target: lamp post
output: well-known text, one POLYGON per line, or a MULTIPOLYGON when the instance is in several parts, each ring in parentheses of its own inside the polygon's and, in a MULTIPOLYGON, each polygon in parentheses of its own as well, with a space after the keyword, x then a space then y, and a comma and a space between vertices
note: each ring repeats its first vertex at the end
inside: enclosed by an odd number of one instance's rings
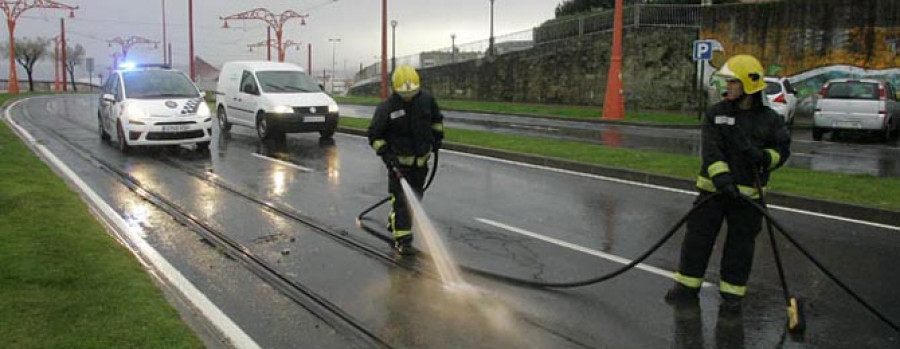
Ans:
POLYGON ((453 34, 451 34, 451 63, 455 63, 455 51, 456 53, 455 44, 455 37, 456 37, 455 33, 453 34))
POLYGON ((398 23, 395 19, 390 22, 392 29, 392 50, 391 65, 391 69, 392 73, 394 71, 396 67, 395 50, 395 43, 396 39, 395 34, 395 30, 398 23))
POLYGON ((331 38, 327 40, 332 43, 333 50, 332 53, 332 59, 331 80, 330 78, 331 83, 331 87, 330 89, 332 94, 334 94, 334 88, 335 66, 335 52, 336 44, 342 41, 341 40, 340 38, 331 38))
POLYGON ((489 42, 488 55, 493 57, 494 53, 494 40, 495 42, 494 35, 494 0, 490 0, 490 33, 489 42))

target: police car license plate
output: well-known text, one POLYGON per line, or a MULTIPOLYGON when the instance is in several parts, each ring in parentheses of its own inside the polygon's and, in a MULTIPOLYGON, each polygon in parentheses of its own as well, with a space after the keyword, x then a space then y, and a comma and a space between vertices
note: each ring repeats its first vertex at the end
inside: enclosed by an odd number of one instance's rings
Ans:
POLYGON ((189 127, 188 125, 164 125, 160 127, 162 127, 162 131, 165 132, 181 132, 186 131, 190 128, 189 127))
POLYGON ((852 129, 857 129, 861 128, 861 124, 859 122, 839 121, 835 121, 833 127, 837 128, 852 129))
POLYGON ((325 121, 325 117, 323 116, 307 116, 303 118, 304 122, 323 122, 325 121))

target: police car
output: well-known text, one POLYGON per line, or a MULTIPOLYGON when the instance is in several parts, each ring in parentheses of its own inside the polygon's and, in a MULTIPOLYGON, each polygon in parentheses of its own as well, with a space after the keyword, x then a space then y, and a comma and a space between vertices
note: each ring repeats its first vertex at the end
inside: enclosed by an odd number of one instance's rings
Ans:
POLYGON ((104 84, 100 97, 98 112, 98 128, 101 139, 107 141, 115 139, 115 144, 126 154, 133 146, 177 146, 183 144, 195 143, 198 151, 208 150, 212 131, 212 122, 210 110, 197 86, 183 73, 164 65, 137 65, 126 63, 113 72, 104 84))

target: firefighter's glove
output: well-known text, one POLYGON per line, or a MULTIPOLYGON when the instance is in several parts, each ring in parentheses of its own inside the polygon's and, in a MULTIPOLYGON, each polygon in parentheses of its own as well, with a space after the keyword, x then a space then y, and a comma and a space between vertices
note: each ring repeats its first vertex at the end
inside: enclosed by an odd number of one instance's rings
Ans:
POLYGON ((769 153, 756 147, 750 146, 743 150, 744 155, 748 158, 753 165, 758 166, 763 168, 767 167, 770 163, 771 157, 769 153))
POLYGON ((712 178, 713 183, 717 190, 719 192, 728 197, 735 199, 739 199, 739 192, 730 173, 726 172, 718 175, 712 178))
POLYGON ((389 151, 385 151, 380 154, 379 154, 382 160, 388 169, 392 169, 398 167, 399 163, 398 159, 397 159, 396 155, 389 151))

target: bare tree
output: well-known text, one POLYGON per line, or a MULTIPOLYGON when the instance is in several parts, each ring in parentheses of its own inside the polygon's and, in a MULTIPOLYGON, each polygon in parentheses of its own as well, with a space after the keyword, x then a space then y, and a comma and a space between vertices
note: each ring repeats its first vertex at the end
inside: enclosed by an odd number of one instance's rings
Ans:
POLYGON ((84 48, 81 44, 77 44, 74 48, 67 46, 67 51, 65 69, 69 74, 71 83, 72 85, 73 91, 77 91, 77 89, 74 75, 74 71, 75 67, 83 64, 85 55, 86 53, 84 48))
MULTIPOLYGON (((48 52, 48 48, 50 40, 39 37, 35 39, 24 38, 16 41, 15 61, 25 69, 28 77, 30 91, 34 92, 33 77, 33 69, 36 62, 44 57, 48 52)), ((5 57, 8 57, 10 49, 8 42, 0 46, 0 49, 5 57)))

